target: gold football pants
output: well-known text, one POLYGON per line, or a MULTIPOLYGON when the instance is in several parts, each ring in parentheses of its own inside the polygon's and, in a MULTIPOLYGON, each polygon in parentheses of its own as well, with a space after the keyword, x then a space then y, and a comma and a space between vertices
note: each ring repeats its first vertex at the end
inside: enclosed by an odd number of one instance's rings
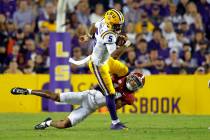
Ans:
POLYGON ((103 94, 107 95, 111 94, 115 94, 115 89, 113 85, 111 76, 112 74, 116 74, 119 77, 127 75, 128 71, 128 67, 124 64, 118 60, 116 60, 111 57, 109 59, 104 65, 98 66, 94 64, 93 63, 90 59, 89 64, 90 71, 94 74, 98 81, 99 86, 103 89, 104 93, 103 94))

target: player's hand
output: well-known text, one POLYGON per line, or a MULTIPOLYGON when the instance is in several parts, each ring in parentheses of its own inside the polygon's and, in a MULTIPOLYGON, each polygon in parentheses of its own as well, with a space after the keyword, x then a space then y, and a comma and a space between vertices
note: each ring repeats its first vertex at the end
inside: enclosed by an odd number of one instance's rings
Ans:
POLYGON ((116 45, 119 46, 124 46, 126 42, 128 39, 126 35, 122 35, 120 34, 117 38, 116 45))
POLYGON ((85 42, 89 41, 89 39, 88 35, 81 35, 83 36, 79 36, 79 42, 85 42))

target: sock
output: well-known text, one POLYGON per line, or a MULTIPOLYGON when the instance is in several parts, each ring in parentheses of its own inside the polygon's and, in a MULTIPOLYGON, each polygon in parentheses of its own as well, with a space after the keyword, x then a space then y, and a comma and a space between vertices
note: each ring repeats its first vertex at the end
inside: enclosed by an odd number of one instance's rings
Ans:
POLYGON ((53 120, 50 120, 46 122, 46 125, 49 126, 50 126, 50 125, 52 121, 53 120))
POLYGON ((30 95, 32 90, 32 89, 27 89, 29 93, 30 95))
POLYGON ((118 119, 116 120, 112 120, 112 124, 114 125, 120 122, 120 120, 118 119))
POLYGON ((115 96, 116 95, 110 95, 106 96, 106 104, 110 114, 112 120, 118 120, 117 114, 116 111, 115 96))

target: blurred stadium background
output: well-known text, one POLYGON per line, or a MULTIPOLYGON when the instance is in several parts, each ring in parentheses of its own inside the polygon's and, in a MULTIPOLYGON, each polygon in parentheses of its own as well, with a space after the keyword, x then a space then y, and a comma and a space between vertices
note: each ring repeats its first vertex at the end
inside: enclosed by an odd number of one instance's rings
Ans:
MULTIPOLYGON (((13 96, 9 94, 11 88, 18 86, 34 89, 48 89, 58 91, 82 91, 90 88, 96 83, 96 79, 91 75, 87 65, 77 66, 68 64, 68 59, 70 56, 77 60, 83 59, 91 53, 93 45, 93 40, 84 43, 79 41, 79 36, 87 34, 89 26, 102 18, 105 11, 110 8, 114 8, 122 11, 125 17, 125 22, 124 31, 133 44, 120 59, 123 62, 128 66, 130 71, 138 71, 143 72, 146 76, 146 82, 145 87, 136 94, 136 101, 134 105, 124 107, 118 112, 131 113, 136 113, 136 117, 141 117, 140 114, 169 114, 192 115, 210 115, 210 90, 207 83, 210 79, 210 47, 209 43, 210 35, 210 0, 71 0, 65 1, 66 8, 58 9, 57 11, 58 0, 0 0, 0 92, 0 105, 1 119, 8 116, 5 112, 34 112, 39 113, 43 111, 70 111, 72 106, 64 104, 59 104, 37 97, 27 96, 13 96), (61 29, 56 29, 56 24, 59 24, 61 29), (55 21, 57 13, 59 20, 55 21), (59 30, 61 33, 54 33, 59 30)), ((105 108, 98 111, 103 113, 105 108)))

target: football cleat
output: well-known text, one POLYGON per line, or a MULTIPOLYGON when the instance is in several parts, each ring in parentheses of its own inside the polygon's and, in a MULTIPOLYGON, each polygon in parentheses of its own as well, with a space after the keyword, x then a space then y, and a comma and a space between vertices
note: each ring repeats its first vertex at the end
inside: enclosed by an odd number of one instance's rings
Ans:
POLYGON ((115 124, 111 124, 111 128, 110 126, 111 130, 128 130, 128 126, 127 128, 123 123, 120 122, 118 123, 114 125, 115 124))
POLYGON ((49 127, 46 122, 52 120, 49 116, 48 118, 47 118, 42 122, 41 123, 36 125, 34 128, 34 129, 39 130, 43 130, 48 127, 49 127))
POLYGON ((25 95, 29 94, 29 93, 28 89, 16 87, 17 88, 13 88, 12 87, 11 92, 13 95, 17 95, 21 94, 25 95))

